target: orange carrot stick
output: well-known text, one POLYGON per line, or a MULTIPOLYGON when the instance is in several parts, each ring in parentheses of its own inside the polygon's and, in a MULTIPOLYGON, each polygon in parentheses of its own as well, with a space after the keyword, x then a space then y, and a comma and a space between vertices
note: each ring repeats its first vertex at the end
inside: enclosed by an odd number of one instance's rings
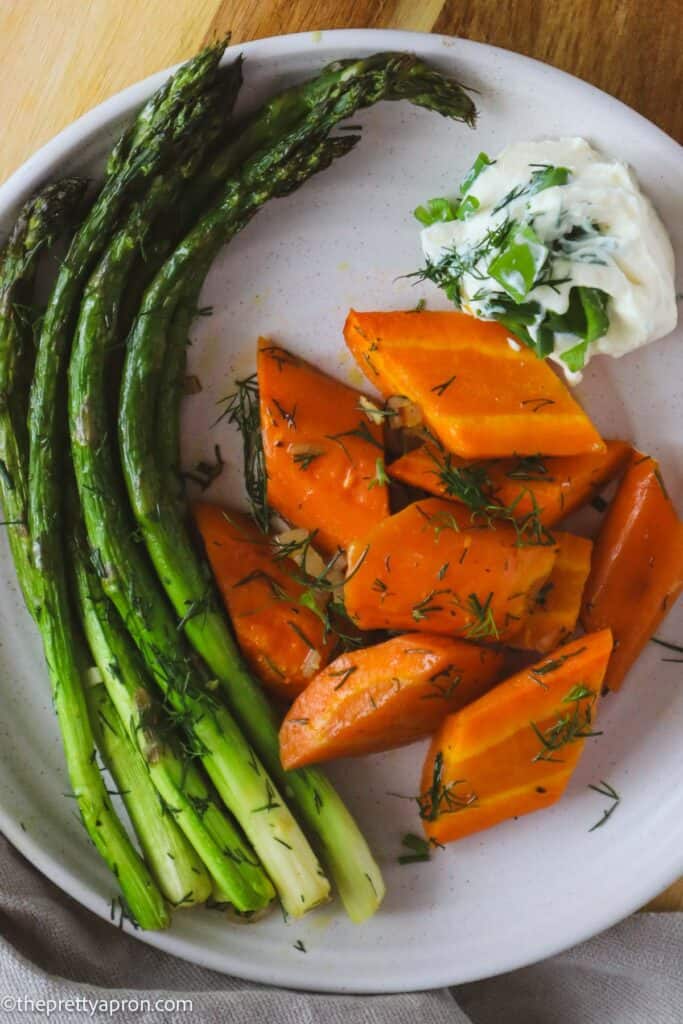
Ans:
POLYGON ((286 769, 337 758, 373 753, 408 744, 432 733, 448 713, 457 710, 484 693, 500 676, 504 657, 499 653, 461 641, 425 633, 398 636, 376 646, 343 654, 319 673, 293 704, 284 720, 280 733, 281 760, 286 769))
MULTIPOLYGON (((387 471, 391 478, 436 495, 462 501, 464 484, 478 482, 484 495, 501 504, 513 508, 516 517, 520 518, 532 512, 535 502, 542 524, 550 527, 591 500, 600 489, 623 471, 633 450, 625 441, 605 441, 605 451, 572 456, 533 456, 483 462, 473 462, 449 455, 433 445, 426 445, 409 452, 390 464, 387 471)), ((540 436, 537 444, 542 445, 544 439, 540 436)))
POLYGON ((614 632, 615 645, 606 676, 606 685, 611 691, 620 689, 627 672, 676 600, 683 587, 683 526, 664 487, 657 463, 654 459, 635 452, 615 498, 606 514, 594 548, 591 572, 585 589, 581 620, 587 630, 609 627, 614 632))
POLYGON ((347 611, 361 629, 381 628, 425 631, 480 640, 506 639, 515 634, 541 586, 548 580, 555 558, 555 547, 540 545, 519 546, 516 530, 508 524, 496 524, 495 528, 469 529, 470 513, 466 508, 433 498, 417 502, 385 520, 348 548, 349 568, 343 595, 347 611))
POLYGON ((545 455, 566 455, 604 451, 604 443, 593 425, 559 377, 528 349, 508 344, 509 332, 499 324, 481 321, 457 312, 400 312, 376 313, 350 311, 344 329, 346 341, 365 375, 386 396, 402 394, 420 406, 426 423, 447 449, 467 459, 537 454, 540 444, 545 455))
POLYGON ((446 718, 432 742, 423 770, 420 809, 426 834, 440 843, 452 842, 507 820, 548 806, 560 799, 581 755, 587 737, 595 734, 595 712, 612 646, 610 630, 588 635, 558 649, 529 669, 517 673, 462 710, 446 718))
POLYGON ((512 642, 514 646, 544 653, 567 641, 576 628, 584 589, 591 568, 591 554, 593 545, 591 541, 565 532, 556 531, 554 535, 557 555, 550 577, 538 593, 530 613, 523 623, 521 629, 512 642))
POLYGON ((259 339, 258 376, 261 411, 261 423, 268 481, 267 490, 269 504, 294 526, 316 531, 316 542, 327 554, 346 547, 354 537, 367 531, 388 514, 388 493, 384 471, 384 452, 382 428, 372 423, 359 406, 360 393, 323 373, 305 361, 265 339, 259 339))
POLYGON ((228 612, 240 647, 246 659, 268 690, 280 698, 291 700, 306 687, 317 671, 330 660, 334 644, 333 637, 325 637, 323 623, 315 613, 299 602, 306 586, 296 580, 297 566, 288 558, 276 558, 270 539, 261 532, 247 515, 204 503, 193 505, 194 518, 203 540, 209 561, 228 612))

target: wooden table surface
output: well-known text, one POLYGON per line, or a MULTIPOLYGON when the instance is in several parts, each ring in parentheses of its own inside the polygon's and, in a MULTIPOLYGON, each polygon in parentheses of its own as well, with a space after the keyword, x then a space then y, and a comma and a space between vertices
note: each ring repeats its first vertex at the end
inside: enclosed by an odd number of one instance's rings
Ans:
MULTIPOLYGON (((0 183, 38 147, 68 123, 110 95, 153 72, 189 57, 205 42, 231 30, 233 43, 290 32, 351 27, 394 28, 442 33, 490 43, 538 58, 583 78, 631 105, 679 141, 683 141, 683 49, 681 42, 681 0, 405 0, 58 0, 2 0, 0 7, 0 108, 4 127, 0 157, 0 183)), ((683 879, 652 903, 650 909, 683 909, 683 879)))

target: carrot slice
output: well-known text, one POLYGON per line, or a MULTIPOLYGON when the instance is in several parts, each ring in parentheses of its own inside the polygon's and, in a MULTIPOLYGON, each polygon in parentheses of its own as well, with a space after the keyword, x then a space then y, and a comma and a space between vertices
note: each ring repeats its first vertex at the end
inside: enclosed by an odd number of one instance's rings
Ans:
POLYGON ((392 463, 387 470, 389 476, 398 481, 453 500, 467 500, 470 486, 477 481, 482 494, 514 510, 515 517, 521 518, 538 508, 541 523, 549 528, 592 499, 600 489, 622 472, 629 460, 632 450, 628 443, 617 440, 607 440, 604 451, 572 456, 533 456, 483 462, 473 462, 449 455, 432 445, 425 445, 407 453, 392 463))
POLYGON ((514 817, 549 806, 561 797, 577 764, 587 737, 594 732, 595 712, 613 642, 608 629, 582 638, 558 649, 532 667, 517 673, 459 712, 447 717, 433 740, 424 765, 420 806, 426 835, 442 843, 454 841, 514 817))
POLYGON ((594 548, 591 572, 585 589, 581 620, 587 631, 610 626, 614 634, 615 645, 606 676, 606 685, 611 691, 620 689, 627 672, 683 589, 683 526, 664 487, 657 462, 650 457, 635 452, 618 491, 606 514, 594 548))
POLYGON ((360 393, 323 373, 300 358, 262 338, 259 342, 258 369, 262 432, 268 481, 267 488, 268 503, 291 523, 308 530, 316 530, 316 542, 327 554, 346 547, 354 537, 367 531, 388 514, 388 491, 385 480, 382 428, 372 423, 359 406, 360 393))
POLYGON ((521 629, 514 639, 514 646, 540 652, 547 652, 567 641, 576 628, 584 589, 591 568, 591 553, 593 545, 591 541, 565 532, 554 532, 557 555, 550 577, 538 593, 529 615, 524 621, 521 629))
POLYGON ((408 744, 434 732, 446 714, 464 706, 484 693, 500 676, 504 660, 502 654, 464 642, 430 634, 397 636, 376 646, 343 654, 318 674, 290 708, 280 730, 281 759, 286 770, 339 757, 369 754, 408 744))
POLYGON ((514 527, 497 523, 495 528, 470 529, 470 513, 466 508, 433 498, 412 504, 384 521, 348 548, 349 567, 344 592, 346 610, 361 629, 383 628, 434 632, 471 639, 506 639, 517 632, 537 593, 550 574, 556 556, 553 546, 519 546, 514 527))
POLYGON ((447 449, 468 459, 537 454, 540 446, 547 455, 567 455, 604 450, 604 443, 592 423, 548 363, 536 357, 529 349, 508 344, 509 332, 499 324, 481 321, 457 312, 350 312, 345 325, 345 339, 365 375, 386 396, 400 393, 420 405, 426 423, 447 449))
POLYGON ((296 580, 297 566, 288 558, 276 558, 270 541, 247 515, 204 503, 193 505, 194 518, 205 545, 206 552, 244 657, 268 690, 280 698, 291 700, 306 687, 317 671, 330 660, 334 644, 333 637, 325 637, 323 623, 315 613, 299 602, 306 588, 296 580))

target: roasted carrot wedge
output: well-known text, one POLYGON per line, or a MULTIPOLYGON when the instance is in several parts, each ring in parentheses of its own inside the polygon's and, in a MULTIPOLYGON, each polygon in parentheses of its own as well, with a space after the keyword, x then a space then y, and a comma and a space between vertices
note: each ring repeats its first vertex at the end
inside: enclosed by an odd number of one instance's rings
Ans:
POLYGON ((531 456, 474 463, 448 454, 433 445, 425 445, 407 453, 392 463, 387 470, 389 476, 398 481, 440 496, 473 504, 473 485, 476 490, 474 500, 489 499, 513 509, 517 519, 527 515, 537 506, 541 523, 549 527, 588 502, 605 485, 621 473, 628 463, 632 450, 630 444, 617 440, 605 441, 605 451, 572 456, 531 456))
POLYGON ((362 370, 383 395, 403 394, 421 407, 425 422, 448 450, 468 459, 537 454, 541 442, 544 454, 563 455, 603 451, 605 445, 593 425, 557 375, 528 349, 508 344, 509 332, 499 324, 481 321, 457 312, 350 312, 344 329, 346 341, 362 370))
POLYGON ((521 629, 512 642, 514 646, 544 653, 567 641, 576 628, 580 611, 583 592, 591 568, 591 553, 593 545, 591 541, 565 532, 556 531, 554 535, 557 555, 550 577, 538 593, 529 615, 523 622, 521 629))
POLYGON ((560 648, 534 666, 517 673, 462 710, 446 718, 434 738, 425 761, 419 805, 426 835, 442 843, 451 842, 509 819, 546 807, 559 800, 579 760, 586 738, 595 734, 595 712, 613 642, 609 630, 588 635, 560 648))
POLYGON ((446 714, 464 706, 484 693, 500 677, 504 657, 496 652, 457 640, 430 634, 406 634, 372 647, 343 654, 318 674, 293 704, 284 720, 280 733, 281 760, 286 769, 337 758, 374 753, 410 743, 434 732, 446 714))
POLYGON ((265 339, 259 339, 258 374, 262 431, 267 473, 267 493, 269 504, 293 525, 316 531, 316 542, 327 554, 346 547, 353 538, 367 531, 388 514, 388 493, 384 471, 382 428, 370 422, 359 405, 360 393, 323 373, 303 360, 265 339))
POLYGON ((617 493, 606 514, 594 548, 591 571, 584 593, 581 620, 587 631, 610 626, 614 635, 615 645, 606 676, 606 686, 611 690, 619 690, 629 669, 679 595, 683 586, 683 525, 667 494, 655 460, 636 451, 617 493))
POLYGON ((504 640, 514 635, 552 569, 555 557, 554 546, 517 544, 517 531, 509 524, 496 524, 495 528, 467 528, 471 516, 467 509, 432 497, 413 504, 385 520, 348 548, 348 573, 344 591, 345 609, 361 629, 384 628, 433 632, 479 640, 504 640))
POLYGON ((297 581, 297 565, 289 559, 277 557, 269 539, 255 525, 247 515, 204 503, 193 505, 194 519, 201 534, 209 561, 230 617, 242 653, 268 690, 280 698, 291 700, 306 687, 317 671, 329 661, 334 644, 331 637, 325 639, 323 624, 317 614, 298 602, 306 587, 297 581))

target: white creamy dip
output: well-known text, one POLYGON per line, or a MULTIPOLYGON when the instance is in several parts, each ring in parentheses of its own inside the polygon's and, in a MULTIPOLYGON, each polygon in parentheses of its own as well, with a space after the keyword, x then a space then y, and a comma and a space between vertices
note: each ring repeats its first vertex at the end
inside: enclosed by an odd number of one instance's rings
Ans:
POLYGON ((522 315, 530 339, 566 370, 578 372, 596 352, 618 357, 666 335, 675 327, 677 318, 672 245, 658 215, 626 166, 600 154, 580 137, 510 144, 493 162, 484 165, 469 187, 465 181, 460 200, 450 205, 457 218, 425 226, 420 237, 428 265, 436 268, 442 279, 434 278, 443 288, 456 277, 455 297, 464 310, 480 318, 503 320, 514 334, 515 317, 522 315), (572 289, 574 294, 571 314, 558 322, 551 314, 568 314, 572 289), (570 322, 583 324, 581 334, 572 333, 570 322), (571 350, 566 362, 560 357, 571 350))

